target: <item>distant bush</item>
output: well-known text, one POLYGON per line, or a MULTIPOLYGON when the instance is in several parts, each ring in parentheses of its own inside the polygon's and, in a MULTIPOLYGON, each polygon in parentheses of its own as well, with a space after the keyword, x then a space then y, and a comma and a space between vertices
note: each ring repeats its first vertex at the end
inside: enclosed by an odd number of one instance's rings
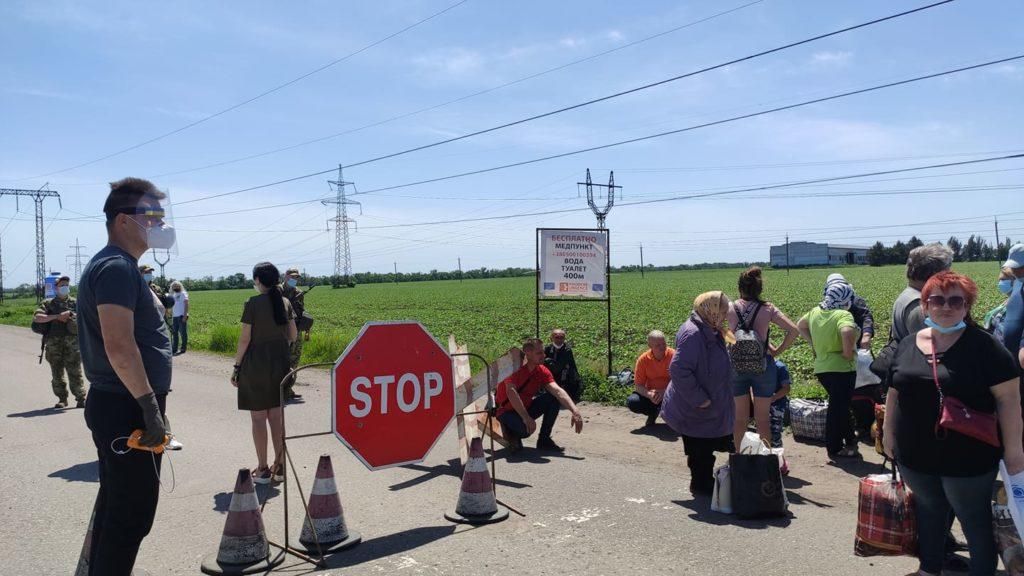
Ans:
POLYGON ((214 352, 236 352, 241 328, 238 324, 232 325, 220 325, 213 326, 209 333, 209 349, 214 352))

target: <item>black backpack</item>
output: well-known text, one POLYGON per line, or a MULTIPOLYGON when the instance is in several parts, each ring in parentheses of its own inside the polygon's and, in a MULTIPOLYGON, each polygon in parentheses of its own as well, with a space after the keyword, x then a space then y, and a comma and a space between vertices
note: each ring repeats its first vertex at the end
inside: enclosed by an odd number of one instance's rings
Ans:
POLYGON ((749 326, 738 306, 734 305, 734 310, 737 316, 737 329, 735 333, 736 342, 729 347, 729 356, 734 370, 741 375, 759 375, 764 373, 766 369, 766 345, 757 332, 753 325, 762 306, 762 302, 757 302, 752 313, 749 317, 749 326))

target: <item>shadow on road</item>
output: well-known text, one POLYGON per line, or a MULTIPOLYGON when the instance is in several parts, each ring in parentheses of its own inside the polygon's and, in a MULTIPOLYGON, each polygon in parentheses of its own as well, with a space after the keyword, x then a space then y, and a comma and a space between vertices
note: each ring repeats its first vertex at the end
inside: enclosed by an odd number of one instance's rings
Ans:
MULTIPOLYGON (((267 485, 255 484, 255 490, 259 501, 261 505, 281 494, 281 490, 277 487, 272 485, 267 485)), ((220 513, 226 513, 229 509, 233 492, 220 492, 213 496, 214 503, 213 510, 220 513)))
POLYGON ((406 552, 441 539, 454 533, 456 527, 452 525, 421 527, 363 541, 361 545, 349 550, 327 557, 327 565, 331 568, 344 568, 378 560, 389 556, 406 552))
MULTIPOLYGON (((431 467, 420 465, 406 465, 400 467, 409 470, 423 472, 424 474, 406 481, 394 484, 388 488, 392 491, 398 491, 421 484, 442 476, 461 477, 460 459, 456 458, 450 460, 445 464, 438 465, 431 467)), ((511 488, 528 488, 533 486, 501 479, 500 475, 495 481, 496 485, 511 488)))
POLYGON ((60 478, 70 482, 99 482, 98 461, 92 461, 92 462, 77 464, 67 468, 50 473, 47 477, 52 478, 60 478))
POLYGON ((30 418, 40 416, 44 416, 60 414, 67 410, 58 409, 51 407, 39 409, 18 413, 12 413, 7 415, 8 418, 30 418))
POLYGON ((666 442, 677 442, 681 437, 666 424, 656 424, 650 427, 645 426, 631 430, 630 433, 636 435, 650 436, 666 442))
POLYGON ((741 519, 734 515, 729 515, 710 511, 710 497, 699 497, 691 500, 672 500, 674 504, 692 511, 688 518, 704 523, 716 525, 728 525, 751 529, 784 528, 790 525, 791 521, 795 516, 791 514, 786 517, 763 519, 741 519))
POLYGON ((509 463, 526 463, 541 464, 548 463, 553 459, 564 459, 580 461, 585 460, 585 457, 547 451, 539 451, 532 448, 526 447, 516 453, 510 453, 507 448, 497 453, 498 457, 504 456, 504 459, 509 463))

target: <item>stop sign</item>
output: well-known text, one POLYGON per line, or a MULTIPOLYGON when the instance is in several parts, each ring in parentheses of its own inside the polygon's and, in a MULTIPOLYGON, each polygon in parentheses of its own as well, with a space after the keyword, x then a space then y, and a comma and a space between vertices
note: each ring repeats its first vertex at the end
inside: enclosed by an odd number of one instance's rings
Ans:
POLYGON ((423 461, 455 414, 455 395, 451 360, 448 354, 418 322, 367 322, 339 358, 332 372, 332 432, 371 470, 423 461))

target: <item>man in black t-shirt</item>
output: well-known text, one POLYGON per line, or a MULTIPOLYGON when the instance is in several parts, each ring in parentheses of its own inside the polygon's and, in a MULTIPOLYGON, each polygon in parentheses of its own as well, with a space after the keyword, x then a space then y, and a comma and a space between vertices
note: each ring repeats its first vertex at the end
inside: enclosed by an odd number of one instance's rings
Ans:
POLYGON ((557 384, 568 393, 574 402, 578 402, 582 392, 581 380, 571 345, 566 340, 566 332, 561 329, 554 329, 550 335, 551 342, 544 347, 545 358, 544 364, 552 374, 557 384))
POLYGON ((163 193, 147 180, 128 178, 112 183, 104 208, 109 243, 88 262, 79 283, 77 324, 83 364, 91 386, 86 402, 85 417, 98 453, 100 484, 94 511, 91 543, 87 559, 89 575, 130 575, 140 546, 152 527, 158 500, 160 455, 137 449, 125 451, 125 439, 136 429, 144 430, 139 445, 152 447, 164 445, 169 429, 163 413, 171 381, 171 342, 154 297, 138 267, 138 258, 149 248, 169 249, 173 246, 174 230, 163 223, 163 193))

